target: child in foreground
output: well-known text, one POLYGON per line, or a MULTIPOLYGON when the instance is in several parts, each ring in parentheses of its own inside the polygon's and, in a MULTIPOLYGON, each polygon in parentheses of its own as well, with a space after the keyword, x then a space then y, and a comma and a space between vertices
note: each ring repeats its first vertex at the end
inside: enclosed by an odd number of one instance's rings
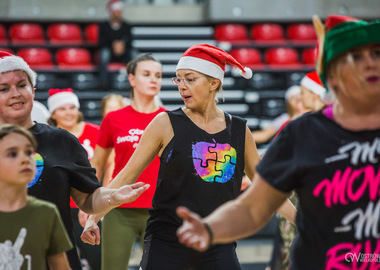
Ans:
MULTIPOLYGON (((37 148, 37 144, 32 134, 25 129, 15 125, 4 124, 0 126, 0 269, 28 270, 35 269, 45 270, 48 264, 50 270, 63 270, 70 269, 65 251, 71 249, 72 245, 65 230, 56 206, 51 203, 37 199, 27 195, 27 185, 34 178, 36 171, 36 166, 34 154, 37 148)), ((44 167, 37 167, 37 173, 41 173, 44 167)))

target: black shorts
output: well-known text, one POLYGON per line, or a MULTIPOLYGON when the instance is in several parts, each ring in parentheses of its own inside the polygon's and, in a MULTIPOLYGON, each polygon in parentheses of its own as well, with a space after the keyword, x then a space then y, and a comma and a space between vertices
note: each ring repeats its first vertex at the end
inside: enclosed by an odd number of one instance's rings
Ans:
POLYGON ((177 243, 170 242, 158 239, 148 239, 150 240, 145 240, 142 260, 140 264, 140 270, 211 270, 240 270, 241 268, 236 253, 236 243, 217 245, 213 246, 204 252, 199 252, 189 248, 177 242, 177 243))

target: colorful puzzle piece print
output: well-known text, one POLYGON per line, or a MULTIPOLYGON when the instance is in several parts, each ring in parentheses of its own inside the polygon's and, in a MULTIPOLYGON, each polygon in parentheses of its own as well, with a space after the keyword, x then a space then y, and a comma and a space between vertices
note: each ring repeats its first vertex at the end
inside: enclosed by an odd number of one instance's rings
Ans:
POLYGON ((29 188, 36 184, 39 180, 40 182, 40 177, 44 168, 44 162, 43 158, 39 153, 35 153, 34 157, 36 164, 36 171, 34 179, 26 186, 29 188))
POLYGON ((196 170, 198 174, 204 181, 209 182, 215 182, 224 183, 230 180, 233 176, 236 164, 236 150, 228 144, 217 144, 214 140, 214 143, 203 142, 199 142, 193 145, 193 163, 196 170))

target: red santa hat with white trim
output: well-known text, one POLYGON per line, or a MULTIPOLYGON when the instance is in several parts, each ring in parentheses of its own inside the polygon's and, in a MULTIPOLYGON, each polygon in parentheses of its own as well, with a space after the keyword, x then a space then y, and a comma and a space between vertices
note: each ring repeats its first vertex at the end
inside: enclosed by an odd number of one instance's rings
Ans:
POLYGON ((240 75, 245 78, 249 80, 252 76, 252 72, 250 68, 244 67, 234 58, 228 53, 217 47, 207 44, 199 44, 191 47, 187 49, 180 59, 177 65, 176 70, 183 69, 191 69, 221 80, 222 84, 224 79, 225 65, 227 64, 231 65, 240 69, 240 75))
POLYGON ((52 113, 58 108, 65 105, 70 104, 71 104, 75 105, 79 110, 80 106, 78 96, 75 94, 72 88, 68 88, 66 89, 50 89, 49 92, 49 96, 47 101, 48 105, 49 112, 52 113))
POLYGON ((24 60, 24 59, 20 57, 4 51, 0 51, 0 73, 4 73, 6 72, 20 70, 26 72, 30 80, 30 81, 34 88, 36 84, 37 75, 29 66, 24 60))
POLYGON ((327 91, 325 87, 323 85, 321 81, 317 72, 316 71, 312 71, 314 72, 307 73, 302 79, 300 83, 301 86, 303 86, 312 92, 316 94, 322 99, 325 97, 327 91))

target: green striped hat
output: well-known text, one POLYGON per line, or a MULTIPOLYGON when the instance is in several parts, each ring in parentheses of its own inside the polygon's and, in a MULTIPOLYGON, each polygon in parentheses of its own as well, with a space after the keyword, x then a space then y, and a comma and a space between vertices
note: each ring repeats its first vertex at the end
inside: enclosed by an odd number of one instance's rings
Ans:
POLYGON ((319 42, 318 47, 317 71, 323 84, 327 87, 326 80, 326 74, 328 65, 334 58, 347 51, 355 47, 362 46, 371 43, 380 43, 380 20, 376 20, 369 22, 350 17, 338 15, 331 15, 326 19, 325 26, 320 22, 319 18, 315 17, 313 19, 319 42))

